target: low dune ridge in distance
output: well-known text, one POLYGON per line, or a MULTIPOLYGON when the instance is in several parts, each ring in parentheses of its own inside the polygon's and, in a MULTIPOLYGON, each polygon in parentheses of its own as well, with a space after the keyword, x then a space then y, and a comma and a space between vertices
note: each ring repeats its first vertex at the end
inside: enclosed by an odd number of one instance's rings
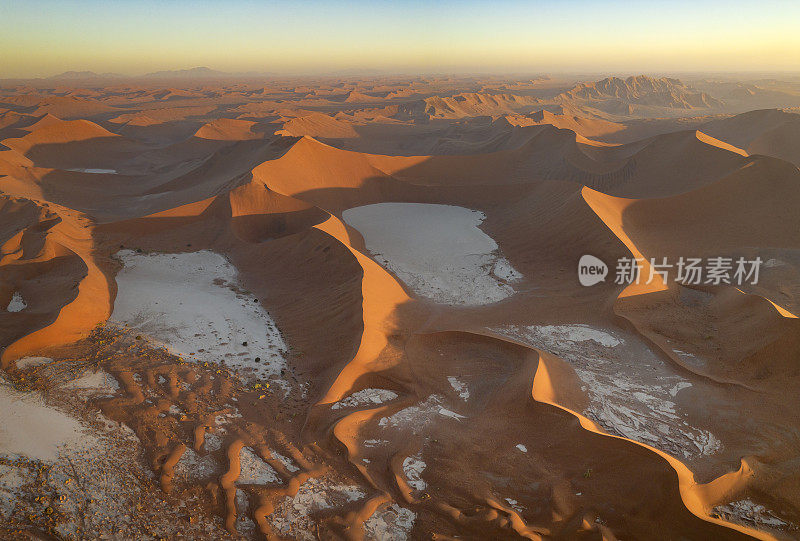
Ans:
POLYGON ((760 154, 776 157, 797 165, 800 161, 800 155, 797 150, 800 142, 800 112, 795 112, 774 109, 754 111, 711 122, 703 126, 709 134, 730 142, 744 149, 751 154, 760 154))
POLYGON ((800 390, 800 258, 798 81, 720 80, 711 77, 347 75, 269 78, 196 68, 129 77, 80 71, 31 81, 0 82, 0 538, 329 539, 795 539, 800 531, 800 412, 793 398, 800 390), (679 259, 729 264, 727 279, 691 281, 677 275, 679 259), (738 259, 760 262, 757 279, 735 280, 738 259), (579 262, 592 260, 594 285, 582 285, 579 262), (639 258, 639 277, 624 269, 639 258))

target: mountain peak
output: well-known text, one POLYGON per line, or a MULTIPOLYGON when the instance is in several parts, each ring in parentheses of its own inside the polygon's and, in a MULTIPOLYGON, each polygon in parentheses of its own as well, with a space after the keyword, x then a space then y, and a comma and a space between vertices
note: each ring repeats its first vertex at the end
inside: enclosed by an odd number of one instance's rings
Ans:
POLYGON ((73 80, 86 79, 109 78, 120 77, 120 74, 110 73, 105 73, 99 74, 92 71, 65 71, 65 72, 48 77, 48 79, 57 80, 73 80))
POLYGON ((663 77, 658 78, 641 74, 624 79, 617 77, 609 77, 593 82, 576 84, 573 88, 559 95, 560 99, 564 101, 596 101, 612 100, 621 101, 633 104, 682 109, 705 108, 720 107, 722 102, 705 93, 690 87, 680 80, 675 78, 663 77))
POLYGON ((204 66, 203 66, 186 69, 160 71, 146 74, 144 77, 151 78, 213 78, 226 76, 228 73, 212 69, 204 66))

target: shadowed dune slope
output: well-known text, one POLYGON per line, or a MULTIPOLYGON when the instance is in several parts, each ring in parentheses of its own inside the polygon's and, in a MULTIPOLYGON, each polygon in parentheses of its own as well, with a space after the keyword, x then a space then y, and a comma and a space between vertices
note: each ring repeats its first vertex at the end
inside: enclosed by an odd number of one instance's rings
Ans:
POLYGON ((744 113, 728 118, 715 121, 702 125, 700 129, 712 136, 744 149, 751 154, 761 154, 779 158, 800 166, 800 115, 777 109, 768 109, 744 113))
POLYGON ((35 129, 29 134, 19 138, 5 139, 2 144, 30 158, 37 166, 67 169, 72 168, 112 168, 124 158, 131 157, 141 150, 140 145, 133 141, 114 134, 94 123, 86 120, 49 122, 35 129))
POLYGON ((748 162, 741 152, 698 132, 678 132, 619 147, 598 147, 578 143, 574 132, 547 126, 536 127, 527 142, 518 148, 491 153, 462 156, 425 156, 407 157, 375 155, 339 150, 305 136, 280 159, 265 163, 254 171, 255 176, 269 183, 285 186, 289 193, 313 190, 322 187, 358 187, 369 181, 378 181, 389 177, 406 182, 423 185, 453 185, 522 183, 539 180, 567 180, 580 183, 610 194, 628 197, 656 197, 686 192, 724 177, 748 162))

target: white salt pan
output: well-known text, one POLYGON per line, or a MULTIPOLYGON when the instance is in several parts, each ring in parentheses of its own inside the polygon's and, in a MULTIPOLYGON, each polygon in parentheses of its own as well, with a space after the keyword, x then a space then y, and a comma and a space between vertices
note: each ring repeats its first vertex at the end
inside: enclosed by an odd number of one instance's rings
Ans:
POLYGON ((407 457, 403 460, 403 470, 408 482, 409 486, 417 490, 425 490, 427 487, 427 483, 420 477, 427 465, 422 459, 421 452, 416 455, 407 457))
POLYGON ((71 169, 66 169, 67 171, 80 172, 94 174, 117 174, 117 170, 113 169, 91 168, 73 168, 71 169))
POLYGON ((285 366, 283 355, 286 349, 282 336, 267 312, 252 296, 238 289, 238 272, 222 255, 209 251, 175 254, 142 254, 127 250, 117 253, 126 266, 117 275, 118 290, 111 321, 125 324, 167 347, 171 352, 188 360, 207 361, 223 361, 234 367, 253 369, 260 376, 279 373, 285 366))
POLYGON ((97 439, 87 433, 79 421, 57 409, 47 406, 39 395, 34 393, 19 393, 0 380, 0 409, 3 413, 3 420, 0 424, 0 454, 25 455, 31 458, 46 461, 54 461, 61 451, 87 449, 98 444, 97 439))
POLYGON ((481 212, 457 206, 409 203, 381 203, 349 209, 343 213, 344 220, 364 236, 366 246, 378 262, 402 280, 416 293, 440 303, 455 305, 480 305, 496 302, 513 295, 514 290, 510 284, 520 280, 522 276, 500 255, 497 243, 478 227, 486 217, 481 212))
POLYGON ((373 404, 380 404, 395 399, 398 395, 392 391, 385 389, 368 388, 354 393, 347 397, 335 403, 330 407, 333 409, 338 409, 346 407, 352 407, 373 404))
POLYGON ((7 312, 19 312, 27 307, 26 303, 19 292, 14 292, 14 293, 7 307, 7 312))

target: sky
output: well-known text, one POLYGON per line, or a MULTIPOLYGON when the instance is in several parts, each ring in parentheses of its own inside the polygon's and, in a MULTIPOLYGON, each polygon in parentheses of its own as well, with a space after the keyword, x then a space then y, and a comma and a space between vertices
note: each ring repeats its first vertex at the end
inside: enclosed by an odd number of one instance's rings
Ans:
POLYGON ((70 70, 108 72, 136 75, 154 71, 205 66, 222 71, 294 74, 327 73, 342 70, 374 69, 400 73, 506 73, 746 71, 800 71, 800 0, 603 1, 595 0, 463 1, 373 0, 306 1, 204 0, 0 0, 0 78, 47 76, 70 70))

